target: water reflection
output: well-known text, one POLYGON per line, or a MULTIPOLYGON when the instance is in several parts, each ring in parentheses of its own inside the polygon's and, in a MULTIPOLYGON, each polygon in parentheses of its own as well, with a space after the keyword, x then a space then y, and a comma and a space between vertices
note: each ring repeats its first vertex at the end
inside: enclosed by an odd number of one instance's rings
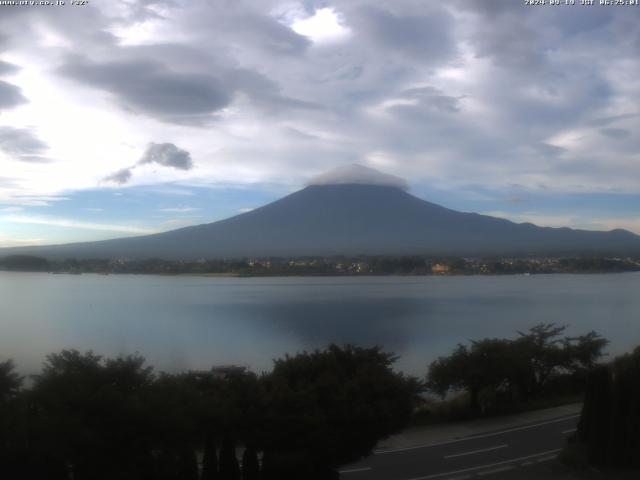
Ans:
POLYGON ((287 278, 243 279, 185 277, 62 275, 0 273, 0 358, 14 358, 24 372, 36 371, 47 353, 70 347, 113 355, 140 352, 160 369, 206 368, 213 364, 239 363, 259 370, 270 368, 271 360, 288 352, 325 346, 328 342, 380 345, 403 356, 397 366, 412 373, 423 374, 429 361, 449 351, 459 342, 482 337, 505 337, 543 321, 571 325, 571 332, 582 333, 594 328, 612 341, 612 354, 640 345, 640 329, 638 325, 640 274, 422 278, 287 278))

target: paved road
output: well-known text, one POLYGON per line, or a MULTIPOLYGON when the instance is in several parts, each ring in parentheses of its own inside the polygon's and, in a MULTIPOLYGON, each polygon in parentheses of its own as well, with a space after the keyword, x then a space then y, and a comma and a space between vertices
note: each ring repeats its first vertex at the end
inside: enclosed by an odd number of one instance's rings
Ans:
POLYGON ((465 480, 475 478, 485 478, 505 472, 514 471, 514 478, 518 478, 517 469, 526 468, 555 459, 569 436, 575 429, 580 415, 568 415, 531 424, 527 424, 435 444, 377 451, 372 456, 341 470, 341 480, 465 480))

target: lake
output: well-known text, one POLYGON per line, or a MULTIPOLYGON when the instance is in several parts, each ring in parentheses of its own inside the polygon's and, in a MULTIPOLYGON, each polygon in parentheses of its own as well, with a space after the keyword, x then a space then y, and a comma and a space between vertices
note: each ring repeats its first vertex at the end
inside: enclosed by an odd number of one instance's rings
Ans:
POLYGON ((273 358, 305 349, 322 347, 332 342, 370 346, 378 344, 401 355, 396 368, 423 376, 430 361, 450 351, 458 342, 489 337, 512 337, 539 322, 553 322, 570 326, 568 332, 576 335, 594 329, 610 340, 609 352, 616 355, 640 344, 640 273, 576 275, 567 274, 518 276, 252 278, 132 275, 61 275, 0 272, 0 360, 13 358, 23 373, 37 373, 46 354, 66 348, 87 349, 110 356, 140 352, 156 367, 163 370, 202 369, 221 364, 246 365, 256 371, 269 369, 273 358))

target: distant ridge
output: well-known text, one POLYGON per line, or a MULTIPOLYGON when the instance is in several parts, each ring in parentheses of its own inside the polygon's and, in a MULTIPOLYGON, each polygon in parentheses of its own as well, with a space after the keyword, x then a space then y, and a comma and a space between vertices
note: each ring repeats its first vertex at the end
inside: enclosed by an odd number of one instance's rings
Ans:
POLYGON ((393 176, 375 175, 358 167, 347 172, 372 174, 376 184, 340 183, 314 184, 262 207, 221 221, 150 235, 93 242, 49 246, 0 249, 0 257, 17 253, 41 256, 51 259, 125 258, 130 259, 156 258, 190 260, 201 258, 285 257, 347 255, 439 255, 472 256, 495 255, 640 255, 640 236, 620 229, 607 232, 541 227, 528 223, 519 224, 503 219, 472 213, 458 212, 420 199, 406 192, 393 176))

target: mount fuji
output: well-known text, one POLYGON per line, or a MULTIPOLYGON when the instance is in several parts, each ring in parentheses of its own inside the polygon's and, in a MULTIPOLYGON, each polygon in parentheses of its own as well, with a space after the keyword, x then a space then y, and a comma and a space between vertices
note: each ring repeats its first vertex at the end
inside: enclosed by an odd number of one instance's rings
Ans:
POLYGON ((596 231, 541 227, 528 223, 518 223, 490 216, 456 211, 425 201, 410 194, 405 180, 361 166, 353 165, 319 176, 302 189, 260 208, 220 221, 150 235, 82 243, 0 249, 0 256, 15 254, 37 255, 52 259, 124 258, 131 259, 155 258, 191 260, 201 258, 286 257, 346 255, 445 255, 468 256, 495 255, 567 255, 572 254, 607 255, 640 254, 640 237, 626 230, 596 231))

